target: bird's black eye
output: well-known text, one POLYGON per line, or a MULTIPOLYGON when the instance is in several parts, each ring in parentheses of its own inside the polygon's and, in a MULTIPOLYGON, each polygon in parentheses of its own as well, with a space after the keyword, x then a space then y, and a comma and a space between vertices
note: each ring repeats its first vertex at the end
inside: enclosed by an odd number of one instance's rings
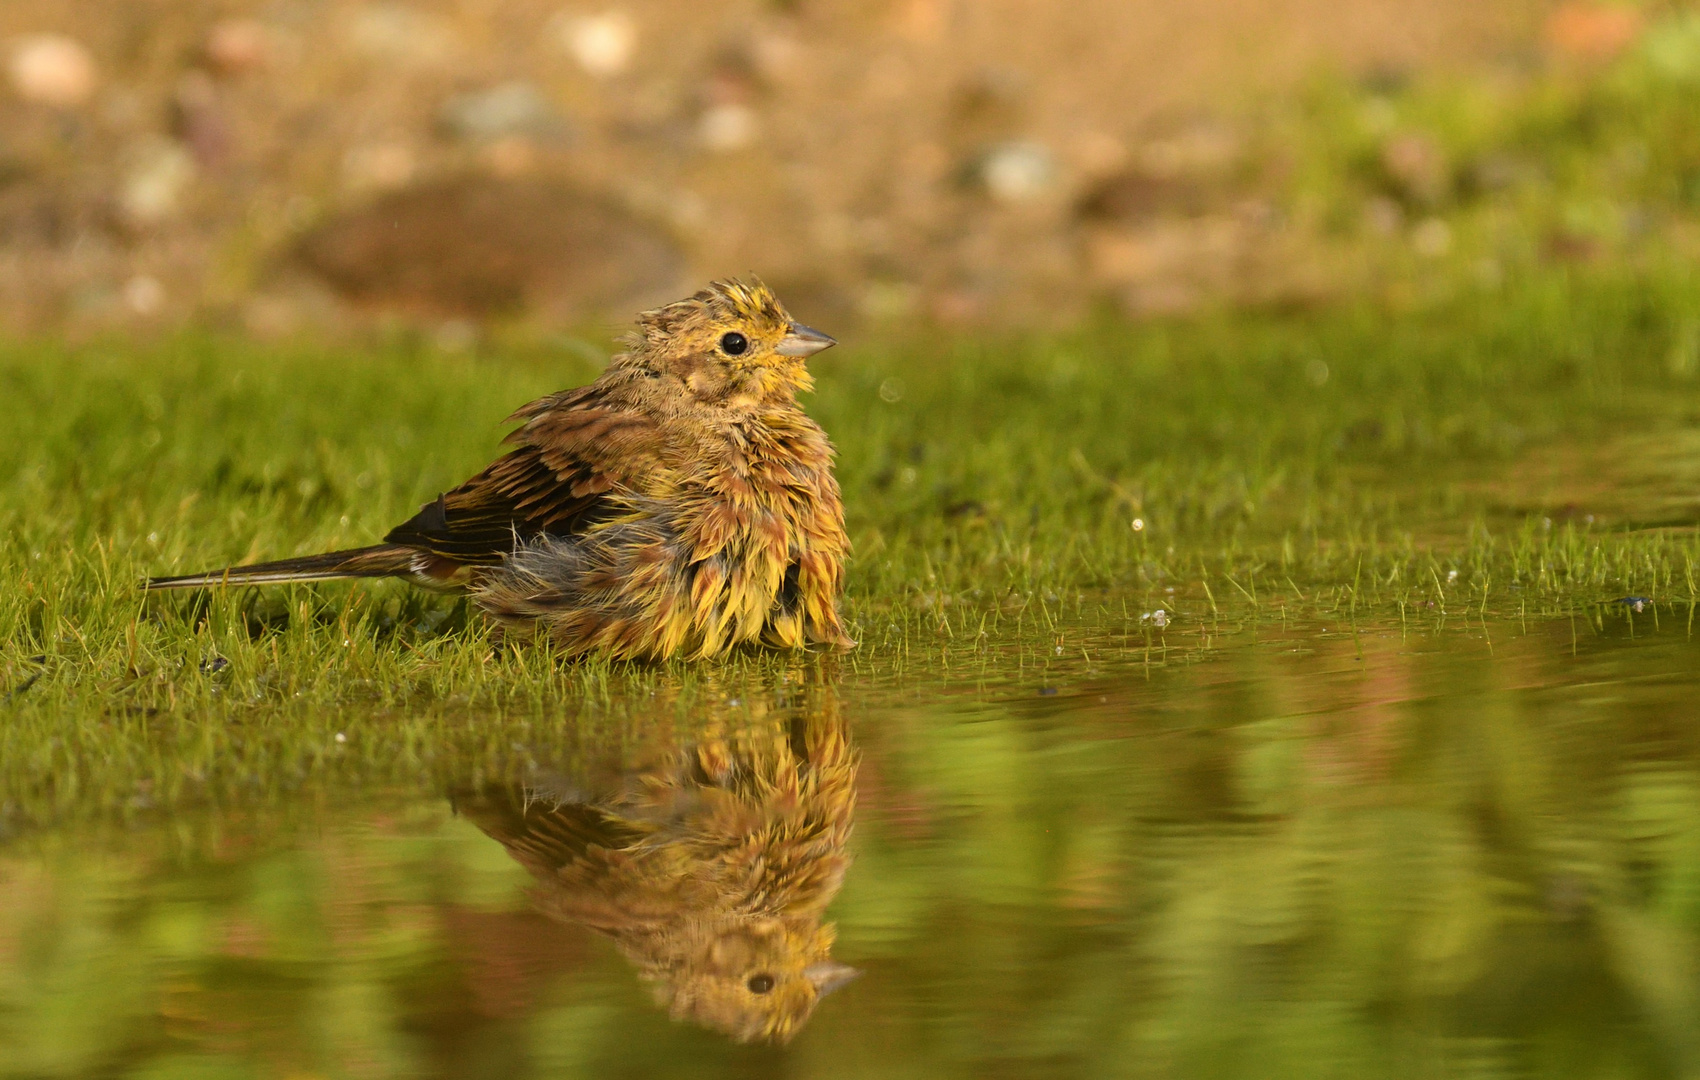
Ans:
POLYGON ((771 975, 759 974, 750 978, 747 982, 748 989, 754 994, 761 995, 768 993, 775 986, 775 981, 771 975))
POLYGON ((745 336, 736 332, 728 332, 720 340, 720 347, 725 354, 732 356, 738 356, 744 354, 749 349, 749 342, 745 336))

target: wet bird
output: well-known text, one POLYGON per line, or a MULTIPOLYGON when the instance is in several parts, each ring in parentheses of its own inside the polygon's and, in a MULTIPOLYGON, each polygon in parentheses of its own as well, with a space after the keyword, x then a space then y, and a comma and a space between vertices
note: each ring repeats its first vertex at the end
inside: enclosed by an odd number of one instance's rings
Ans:
POLYGON ((375 546, 146 581, 148 590, 395 576, 436 590, 464 592, 511 637, 546 636, 570 655, 598 651, 617 658, 712 657, 741 645, 852 647, 837 610, 844 562, 849 550, 830 440, 796 400, 814 385, 803 361, 836 343, 831 337, 795 322, 763 283, 716 281, 691 298, 642 313, 626 348, 594 382, 528 403, 508 419, 521 425, 505 439, 515 447, 478 474, 427 505, 375 546))
POLYGON ((788 1041, 810 1017, 819 999, 860 974, 830 957, 836 929, 822 917, 846 874, 858 762, 841 723, 817 719, 701 739, 625 776, 609 790, 592 794, 563 781, 460 792, 454 807, 507 850, 534 877, 533 903, 549 917, 587 927, 613 940, 675 1019, 688 1019, 740 1041, 788 1041))

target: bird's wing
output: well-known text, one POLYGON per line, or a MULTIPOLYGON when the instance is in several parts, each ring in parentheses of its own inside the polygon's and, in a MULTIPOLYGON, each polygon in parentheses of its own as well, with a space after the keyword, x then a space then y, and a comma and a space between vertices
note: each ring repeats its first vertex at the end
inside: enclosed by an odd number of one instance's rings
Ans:
POLYGON ((541 534, 569 536, 607 515, 609 496, 652 461, 659 439, 659 428, 651 416, 608 402, 595 385, 543 398, 524 407, 509 418, 524 423, 505 440, 517 446, 463 484, 423 507, 413 518, 393 529, 384 540, 434 554, 462 565, 493 565, 502 562, 518 544, 541 534))
POLYGON ((460 791, 451 796, 457 812, 474 822, 481 830, 503 845, 516 859, 540 877, 549 877, 586 857, 589 850, 619 851, 641 840, 645 833, 587 803, 558 801, 554 796, 516 785, 460 791))

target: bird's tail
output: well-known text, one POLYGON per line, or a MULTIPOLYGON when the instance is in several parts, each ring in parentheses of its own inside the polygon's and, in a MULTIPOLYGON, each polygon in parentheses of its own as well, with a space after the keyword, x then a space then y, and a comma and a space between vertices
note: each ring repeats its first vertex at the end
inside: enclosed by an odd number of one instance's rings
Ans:
POLYGON ((401 545, 382 544, 368 547, 222 569, 203 573, 145 580, 142 586, 148 590, 156 590, 236 585, 300 582, 347 578, 359 578, 407 575, 412 572, 415 550, 401 545))

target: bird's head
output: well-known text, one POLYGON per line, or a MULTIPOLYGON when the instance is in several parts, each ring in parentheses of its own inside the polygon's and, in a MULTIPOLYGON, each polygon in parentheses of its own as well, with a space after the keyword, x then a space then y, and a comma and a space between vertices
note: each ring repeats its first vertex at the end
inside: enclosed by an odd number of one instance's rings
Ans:
POLYGON ((705 926, 677 964, 662 977, 656 991, 675 1019, 688 1019, 740 1041, 788 1042, 808 1020, 820 998, 856 978, 861 972, 830 958, 835 928, 816 919, 780 917, 736 920, 729 925, 705 926))
POLYGON ((836 343, 831 337, 793 321, 768 286, 758 281, 716 281, 690 298, 640 314, 637 333, 631 338, 630 361, 657 373, 679 377, 696 399, 716 404, 748 407, 790 397, 813 386, 803 361, 836 343))

